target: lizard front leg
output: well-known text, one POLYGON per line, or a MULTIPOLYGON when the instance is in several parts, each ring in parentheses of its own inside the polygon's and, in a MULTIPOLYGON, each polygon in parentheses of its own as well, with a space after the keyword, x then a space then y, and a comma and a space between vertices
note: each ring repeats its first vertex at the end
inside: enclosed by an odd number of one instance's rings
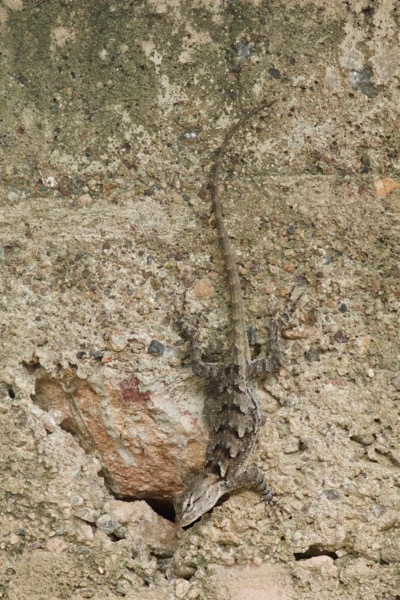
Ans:
POLYGON ((286 312, 279 319, 271 321, 269 333, 269 355, 265 358, 257 359, 250 362, 247 366, 247 376, 250 378, 260 378, 265 377, 270 374, 278 372, 284 366, 284 353, 282 345, 281 331, 289 323, 289 317, 286 312))
POLYGON ((227 478, 227 492, 246 487, 255 489, 261 492, 264 501, 269 504, 274 504, 273 493, 267 486, 265 476, 262 470, 256 467, 250 467, 227 478))
POLYGON ((202 349, 199 338, 197 325, 195 329, 180 321, 179 324, 179 328, 183 337, 189 341, 190 345, 190 358, 193 371, 196 375, 206 380, 212 379, 217 380, 221 371, 223 364, 219 362, 212 363, 203 361, 202 356, 202 349))
POLYGON ((203 361, 202 356, 202 350, 197 333, 190 332, 191 356, 193 372, 200 377, 206 380, 215 379, 213 380, 218 380, 223 364, 219 362, 212 363, 203 361))

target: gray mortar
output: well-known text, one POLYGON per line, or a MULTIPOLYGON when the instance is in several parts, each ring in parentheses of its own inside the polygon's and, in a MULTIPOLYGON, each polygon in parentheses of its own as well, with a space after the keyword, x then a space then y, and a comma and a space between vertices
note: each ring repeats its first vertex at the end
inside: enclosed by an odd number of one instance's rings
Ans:
POLYGON ((0 598, 119 598, 228 598, 216 574, 218 566, 280 564, 288 575, 289 591, 280 597, 369 600, 396 598, 400 588, 399 491, 399 191, 380 199, 374 193, 374 182, 387 176, 399 181, 399 9, 389 2, 223 2, 26 1, 4 0, 0 7, 0 231, 3 259, 2 278, 1 418, 0 551, 0 598), (234 496, 182 536, 174 557, 157 557, 146 549, 146 540, 116 540, 97 530, 95 537, 73 514, 77 496, 99 514, 109 496, 94 458, 86 455, 74 439, 31 403, 37 362, 50 373, 73 365, 82 378, 97 372, 100 355, 120 371, 134 369, 146 390, 165 384, 178 404, 189 386, 193 413, 201 411, 200 382, 189 376, 181 363, 187 350, 175 325, 186 289, 192 312, 200 316, 201 336, 212 352, 221 352, 227 321, 226 286, 214 231, 208 226, 209 204, 203 195, 214 154, 227 125, 264 97, 278 100, 268 114, 252 124, 235 140, 226 165, 225 217, 241 264, 248 319, 264 352, 269 316, 282 307, 296 275, 308 284, 304 314, 314 334, 288 342, 288 366, 278 381, 267 381, 260 391, 267 418, 257 459, 292 519, 265 514, 257 496, 249 491, 234 496), (211 298, 196 298, 192 287, 200 280, 211 280, 216 292, 211 298), (115 331, 128 335, 124 352, 114 352, 107 342, 115 331), (153 338, 172 351, 160 357, 146 352, 153 338), (318 564, 317 553, 323 553, 328 562, 318 564))

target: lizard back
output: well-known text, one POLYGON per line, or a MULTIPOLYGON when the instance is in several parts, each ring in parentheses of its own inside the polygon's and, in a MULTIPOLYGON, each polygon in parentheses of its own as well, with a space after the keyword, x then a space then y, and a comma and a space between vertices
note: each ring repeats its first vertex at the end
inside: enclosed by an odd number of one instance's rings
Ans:
POLYGON ((217 365, 202 362, 199 348, 193 349, 193 361, 196 373, 205 378, 205 390, 204 417, 209 433, 209 438, 204 469, 189 481, 186 491, 177 499, 175 505, 178 520, 183 527, 189 525, 211 509, 222 496, 239 487, 248 486, 255 486, 262 492, 264 500, 271 502, 272 494, 267 488, 263 473, 256 467, 246 468, 247 460, 254 447, 261 422, 261 414, 260 403, 249 379, 249 374, 259 374, 276 371, 281 366, 281 349, 279 343, 279 334, 285 320, 278 321, 271 327, 274 356, 265 360, 251 361, 246 329, 243 296, 235 256, 225 226, 219 192, 219 180, 223 156, 234 134, 251 116, 274 104, 263 103, 242 117, 228 131, 217 153, 211 180, 212 207, 215 217, 219 241, 224 260, 230 293, 230 344, 227 360, 217 365))

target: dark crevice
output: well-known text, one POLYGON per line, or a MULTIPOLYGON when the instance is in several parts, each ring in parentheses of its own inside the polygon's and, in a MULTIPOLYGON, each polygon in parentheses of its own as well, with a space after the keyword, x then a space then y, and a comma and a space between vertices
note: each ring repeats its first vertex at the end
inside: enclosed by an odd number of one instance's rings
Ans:
POLYGON ((157 499, 147 498, 143 498, 146 502, 157 514, 165 519, 175 523, 175 511, 172 502, 157 499))
POLYGON ((315 557, 322 556, 327 556, 335 560, 339 558, 336 552, 322 549, 316 546, 310 546, 305 552, 301 553, 294 553, 294 557, 296 561, 305 560, 315 557))
POLYGON ((117 494, 112 490, 107 480, 107 477, 103 470, 99 474, 104 478, 105 484, 109 492, 115 499, 120 500, 126 502, 145 501, 152 509, 156 513, 163 518, 171 522, 175 522, 175 512, 174 507, 172 502, 165 500, 157 499, 149 497, 143 496, 140 497, 136 496, 129 496, 125 495, 117 494))
POLYGON ((99 472, 99 476, 103 478, 105 485, 112 496, 117 500, 128 502, 141 501, 145 501, 153 510, 157 514, 168 521, 175 522, 175 510, 172 501, 162 500, 144 496, 133 496, 118 494, 113 491, 106 471, 102 468, 99 472))

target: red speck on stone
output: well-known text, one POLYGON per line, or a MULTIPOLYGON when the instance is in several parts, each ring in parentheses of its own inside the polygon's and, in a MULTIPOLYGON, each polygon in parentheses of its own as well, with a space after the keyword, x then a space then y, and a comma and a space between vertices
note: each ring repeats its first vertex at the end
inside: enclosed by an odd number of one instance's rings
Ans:
POLYGON ((147 402, 150 398, 150 392, 140 392, 139 387, 139 381, 135 376, 131 376, 122 380, 119 385, 121 392, 122 397, 125 402, 130 403, 136 403, 147 402))
POLYGON ((16 133, 20 135, 23 135, 25 133, 25 129, 23 127, 19 127, 16 129, 16 133))

